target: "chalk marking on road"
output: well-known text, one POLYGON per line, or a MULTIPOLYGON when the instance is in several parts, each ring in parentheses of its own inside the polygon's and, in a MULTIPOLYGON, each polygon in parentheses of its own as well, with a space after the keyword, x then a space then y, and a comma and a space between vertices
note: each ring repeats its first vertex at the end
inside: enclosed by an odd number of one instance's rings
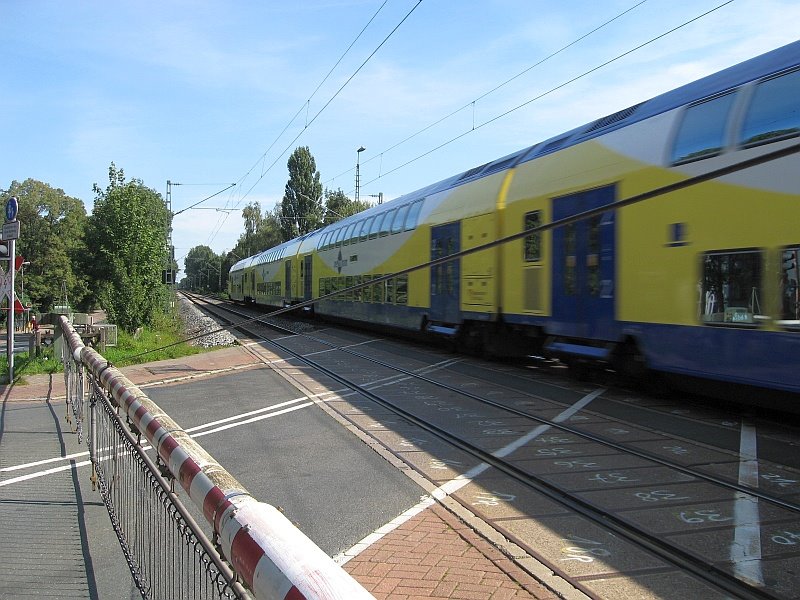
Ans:
MULTIPOLYGON (((477 476, 489 469, 491 465, 484 463, 480 463, 468 471, 435 488, 430 494, 423 496, 420 502, 364 538, 348 549, 332 558, 337 564, 342 565, 355 557, 384 536, 409 520, 427 508, 433 505, 435 501, 440 501, 456 492, 467 485, 477 476)), ((552 426, 543 424, 535 428, 525 435, 492 454, 497 457, 504 457, 546 432, 552 426)), ((567 420, 607 390, 600 388, 583 397, 577 402, 563 411, 553 419, 554 423, 567 420)))
MULTIPOLYGON (((730 548, 730 558, 734 564, 734 572, 740 578, 762 588, 765 584, 761 564, 762 554, 760 517, 757 497, 737 492, 734 507, 735 528, 734 539, 730 548)), ((757 452, 757 436, 755 426, 742 420, 740 438, 740 459, 738 481, 741 486, 757 488, 759 475, 757 452)))

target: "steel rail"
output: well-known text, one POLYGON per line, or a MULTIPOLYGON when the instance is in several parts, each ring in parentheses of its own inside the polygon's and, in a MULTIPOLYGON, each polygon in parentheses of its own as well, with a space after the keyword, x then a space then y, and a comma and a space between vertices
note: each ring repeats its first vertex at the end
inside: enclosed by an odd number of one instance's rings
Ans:
MULTIPOLYGON (((787 510, 800 513, 800 504, 793 503, 760 490, 693 469, 641 449, 633 448, 565 424, 558 423, 530 413, 472 393, 436 380, 422 374, 413 372, 347 348, 338 346, 322 339, 313 337, 306 333, 299 333, 277 324, 268 324, 269 327, 305 337, 340 351, 448 390, 476 401, 537 422, 576 436, 661 465, 730 490, 746 494, 787 510)), ((226 308, 224 310, 244 316, 246 314, 226 308)))
MULTIPOLYGON (((531 475, 507 461, 498 458, 467 440, 461 438, 436 425, 432 424, 326 367, 302 355, 277 341, 266 339, 257 332, 250 331, 268 343, 290 354, 307 365, 378 404, 448 443, 499 470, 518 481, 597 524, 650 551, 664 560, 727 592, 748 600, 774 600, 774 596, 763 590, 753 587, 730 573, 712 564, 699 564, 695 555, 667 543, 657 536, 643 531, 624 520, 544 480, 531 475)), ((574 579, 569 582, 589 595, 595 595, 574 579)), ((244 325, 238 323, 236 328, 245 331, 244 325)), ((263 325, 272 326, 259 321, 263 325)))

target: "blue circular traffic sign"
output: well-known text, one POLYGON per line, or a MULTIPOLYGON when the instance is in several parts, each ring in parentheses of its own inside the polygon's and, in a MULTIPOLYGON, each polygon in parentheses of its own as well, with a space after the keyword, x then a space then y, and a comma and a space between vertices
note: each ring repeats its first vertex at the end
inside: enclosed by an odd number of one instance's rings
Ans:
POLYGON ((16 197, 12 197, 8 199, 5 209, 6 219, 8 221, 12 221, 16 220, 17 215, 18 211, 18 201, 16 197))

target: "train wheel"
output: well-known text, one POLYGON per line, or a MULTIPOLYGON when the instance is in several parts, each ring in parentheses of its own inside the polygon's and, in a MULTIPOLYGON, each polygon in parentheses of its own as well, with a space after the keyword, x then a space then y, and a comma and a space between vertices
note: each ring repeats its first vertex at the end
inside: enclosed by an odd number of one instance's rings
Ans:
POLYGON ((650 371, 647 366, 646 359, 635 339, 629 337, 617 348, 612 365, 615 369, 622 377, 635 383, 640 384, 646 380, 650 371))

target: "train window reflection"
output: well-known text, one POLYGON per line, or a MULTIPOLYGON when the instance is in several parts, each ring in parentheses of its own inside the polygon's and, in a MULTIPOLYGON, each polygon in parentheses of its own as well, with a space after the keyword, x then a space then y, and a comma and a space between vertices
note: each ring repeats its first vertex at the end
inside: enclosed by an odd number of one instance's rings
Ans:
POLYGON ((781 311, 779 325, 794 330, 800 331, 800 279, 798 275, 800 271, 800 246, 784 248, 781 255, 780 276, 781 311))
POLYGON ((800 93, 800 70, 789 73, 763 81, 757 86, 743 124, 741 135, 741 143, 746 146, 756 145, 800 135, 800 110, 797 103, 797 98, 800 93))
POLYGON ((725 131, 729 113, 735 97, 734 93, 728 93, 722 96, 691 106, 686 110, 675 140, 672 153, 672 163, 682 163, 714 156, 720 153, 725 144, 725 131))
POLYGON ((375 217, 370 217, 364 221, 364 224, 361 230, 360 235, 359 241, 365 241, 368 239, 369 233, 371 229, 372 224, 375 217))
POLYGON ((344 234, 345 229, 346 228, 342 227, 336 231, 335 244, 336 247, 340 247, 342 245, 341 243, 343 234, 344 234))
POLYGON ((392 210, 388 212, 384 218, 380 231, 380 236, 385 236, 389 234, 391 226, 394 216, 396 209, 392 209, 392 210))
POLYGON ((409 231, 415 229, 417 225, 417 221, 424 201, 420 200, 415 202, 411 206, 405 222, 404 230, 409 231))
POLYGON ((369 231, 369 239, 373 239, 377 237, 380 230, 382 221, 385 217, 385 213, 375 215, 375 219, 369 231))
MULTIPOLYGON (((537 232, 529 235, 524 238, 524 260, 528 262, 541 260, 541 233, 537 232)), ((524 230, 532 229, 541 225, 541 211, 534 211, 525 214, 524 221, 524 230)))
POLYGON ((395 303, 404 305, 408 303, 408 275, 403 275, 396 278, 395 283, 395 303))
POLYGON ((353 236, 353 232, 356 224, 354 223, 347 227, 346 232, 343 238, 342 245, 348 245, 350 242, 353 236))
POLYGON ((706 253, 703 257, 701 291, 699 302, 699 312, 703 323, 711 325, 756 325, 767 319, 762 309, 762 252, 753 250, 706 253))
POLYGON ((407 206, 400 207, 397 212, 392 224, 391 229, 392 234, 400 233, 404 227, 406 215, 408 211, 409 205, 405 205, 407 206))

